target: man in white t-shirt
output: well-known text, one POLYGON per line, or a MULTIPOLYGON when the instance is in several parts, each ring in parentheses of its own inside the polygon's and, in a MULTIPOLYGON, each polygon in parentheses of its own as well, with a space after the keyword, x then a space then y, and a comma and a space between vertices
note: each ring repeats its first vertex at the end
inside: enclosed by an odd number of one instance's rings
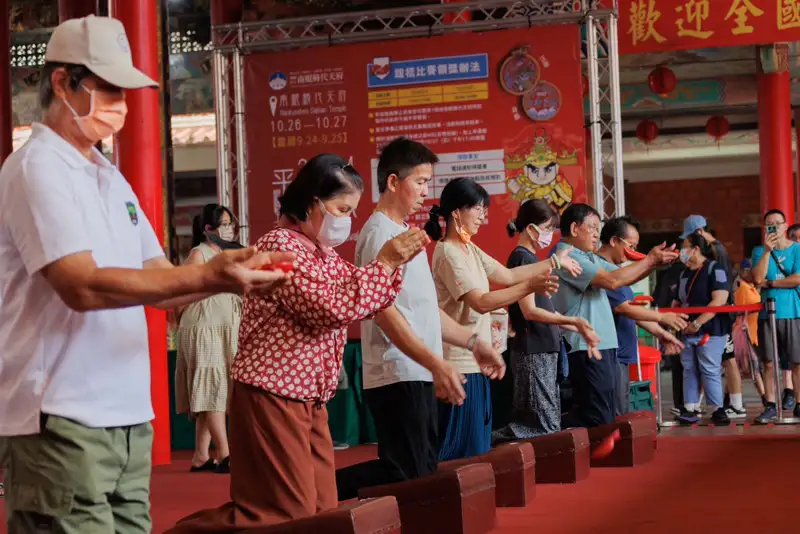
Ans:
MULTIPOLYGON (((443 342, 470 349, 486 374, 501 378, 506 370, 503 358, 488 343, 474 335, 471 330, 458 324, 439 309, 435 287, 426 254, 420 254, 405 266, 403 287, 394 305, 377 315, 374 320, 362 321, 362 339, 364 395, 375 422, 379 447, 377 460, 337 470, 337 486, 340 500, 355 498, 360 488, 413 479, 436 471, 439 451, 438 422, 436 397, 456 405, 464 402, 463 376, 443 359, 443 342)), ((408 229, 406 218, 422 209, 438 157, 423 144, 401 137, 388 144, 382 152, 377 169, 380 198, 375 211, 363 226, 357 242, 356 263, 363 266, 373 260, 386 242, 408 229)))
POLYGON ((4 449, 6 504, 9 533, 150 532, 149 498, 152 434, 148 338, 143 304, 167 309, 196 301, 215 293, 266 290, 287 275, 260 269, 272 261, 292 260, 291 254, 262 255, 251 248, 221 253, 207 264, 172 268, 130 185, 93 145, 123 128, 126 113, 125 90, 157 86, 156 82, 134 68, 123 24, 113 18, 91 17, 66 21, 54 30, 47 48, 39 89, 44 123, 34 124, 30 140, 5 161, 0 172, 0 369, 0 449, 4 449))

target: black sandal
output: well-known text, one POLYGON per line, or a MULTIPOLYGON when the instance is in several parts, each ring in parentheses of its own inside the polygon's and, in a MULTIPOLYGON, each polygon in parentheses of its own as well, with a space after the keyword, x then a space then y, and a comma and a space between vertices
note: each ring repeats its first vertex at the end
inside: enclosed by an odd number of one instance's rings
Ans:
POLYGON ((190 468, 190 472, 212 472, 217 469, 217 465, 216 461, 212 458, 200 466, 193 466, 190 468))
POLYGON ((220 461, 217 465, 214 471, 219 474, 230 474, 230 460, 229 456, 220 461))

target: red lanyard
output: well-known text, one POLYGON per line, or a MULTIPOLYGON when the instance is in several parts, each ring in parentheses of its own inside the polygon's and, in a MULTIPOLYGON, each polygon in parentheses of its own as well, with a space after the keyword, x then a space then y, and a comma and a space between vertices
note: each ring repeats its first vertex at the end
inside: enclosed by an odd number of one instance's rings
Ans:
POLYGON ((700 273, 704 267, 705 265, 705 261, 698 269, 693 277, 687 290, 686 297, 686 301, 684 304, 684 306, 688 305, 690 295, 694 285, 700 273))

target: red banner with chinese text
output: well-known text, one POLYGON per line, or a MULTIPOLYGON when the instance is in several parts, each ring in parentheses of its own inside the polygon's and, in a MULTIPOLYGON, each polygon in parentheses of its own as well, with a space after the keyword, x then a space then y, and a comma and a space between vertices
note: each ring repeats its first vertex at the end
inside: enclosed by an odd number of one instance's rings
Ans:
POLYGON ((624 54, 776 43, 800 40, 800 0, 619 0, 619 51, 624 54))
POLYGON ((515 243, 504 230, 522 199, 545 198, 560 211, 570 202, 586 202, 584 124, 578 26, 556 26, 340 46, 248 55, 245 59, 245 91, 250 229, 253 242, 277 223, 278 199, 306 160, 321 152, 335 153, 350 161, 363 178, 366 186, 353 227, 353 235, 337 251, 346 259, 352 259, 357 232, 373 210, 378 198, 376 170, 380 148, 401 134, 427 144, 439 157, 425 210, 411 217, 409 223, 420 225, 428 220, 428 211, 450 179, 469 176, 483 185, 492 197, 487 221, 474 241, 503 264, 515 243))

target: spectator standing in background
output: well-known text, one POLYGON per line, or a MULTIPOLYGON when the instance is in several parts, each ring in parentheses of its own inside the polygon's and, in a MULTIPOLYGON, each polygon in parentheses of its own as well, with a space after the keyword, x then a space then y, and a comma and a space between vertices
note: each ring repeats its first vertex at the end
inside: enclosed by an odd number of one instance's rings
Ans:
MULTIPOLYGON (((730 335, 723 350, 722 365, 726 379, 726 385, 727 393, 724 397, 724 407, 730 417, 742 417, 746 415, 742 405, 741 374, 735 359, 735 354, 732 337, 730 335)), ((700 235, 711 248, 711 258, 724 268, 729 285, 731 286, 735 275, 732 262, 729 253, 722 243, 709 231, 706 219, 700 215, 690 215, 684 222, 684 229, 681 239, 685 239, 693 234, 700 235)), ((727 305, 734 305, 734 287, 729 287, 727 305)), ((728 314, 731 324, 735 319, 735 314, 728 314)))
MULTIPOLYGON (((681 353, 681 361, 683 366, 684 396, 685 411, 679 416, 680 422, 695 423, 699 420, 700 406, 700 388, 702 384, 709 403, 716 408, 711 417, 715 424, 727 424, 730 420, 724 407, 724 398, 721 377, 722 356, 730 336, 732 324, 728 313, 707 312, 700 314, 690 314, 690 324, 683 330, 685 345, 681 353), (705 335, 710 336, 701 344, 705 335)), ((731 283, 723 266, 713 258, 711 247, 700 234, 692 233, 684 240, 681 250, 681 261, 688 267, 681 275, 675 306, 699 308, 724 306, 728 302, 731 283)))
MULTIPOLYGON (((230 473, 229 449, 226 426, 230 369, 236 350, 242 302, 240 295, 226 293, 212 296, 182 308, 179 320, 175 381, 176 413, 188 413, 195 423, 195 448, 190 468, 190 472, 207 472, 230 473), (212 458, 209 451, 213 439, 217 458, 212 458)), ((183 265, 200 265, 208 262, 223 249, 208 236, 214 234, 224 242, 232 242, 234 238, 233 216, 228 208, 215 204, 206 204, 193 221, 193 250, 183 265)))
POLYGON ((800 243, 800 224, 793 224, 788 228, 787 232, 787 236, 789 240, 796 243, 800 243))
MULTIPOLYGON (((777 350, 780 365, 791 370, 794 385, 800 382, 800 246, 786 237, 787 228, 785 215, 780 210, 770 210, 764 215, 765 236, 764 245, 754 249, 752 257, 754 282, 761 288, 762 303, 769 299, 775 299, 776 308, 777 350)), ((758 349, 764 363, 764 377, 767 401, 767 405, 763 413, 756 420, 760 423, 768 423, 777 419, 776 394, 774 384, 774 365, 771 347, 772 332, 765 310, 762 310, 759 320, 758 331, 758 349)), ((795 389, 792 401, 795 416, 800 417, 799 391, 795 389)), ((784 408, 788 409, 789 402, 784 398, 784 408)))
MULTIPOLYGON (((744 259, 739 266, 739 282, 734 294, 735 305, 741 306, 761 303, 761 295, 753 280, 752 263, 749 259, 744 259)), ((747 330, 746 341, 752 346, 745 351, 748 355, 757 353, 751 349, 758 347, 758 322, 759 312, 751 312, 744 315, 739 316, 734 327, 734 336, 736 340, 736 328, 743 328, 747 330)), ((754 381, 765 408, 767 403, 760 364, 757 357, 749 357, 754 381)), ((791 376, 790 372, 784 375, 791 376)))

